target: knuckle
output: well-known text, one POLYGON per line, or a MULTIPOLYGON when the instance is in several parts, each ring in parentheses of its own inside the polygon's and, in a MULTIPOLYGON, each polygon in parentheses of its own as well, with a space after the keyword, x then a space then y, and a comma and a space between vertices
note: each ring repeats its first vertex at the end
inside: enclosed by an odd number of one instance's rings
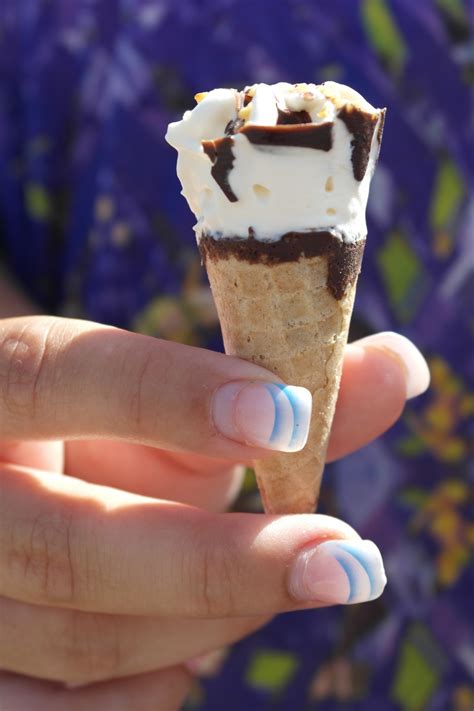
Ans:
POLYGON ((166 346, 161 345, 157 346, 156 341, 142 342, 138 348, 133 342, 130 347, 133 351, 125 360, 123 370, 115 380, 127 384, 125 389, 120 389, 120 409, 124 414, 124 423, 129 432, 130 426, 145 439, 156 441, 157 436, 166 432, 168 427, 167 420, 163 415, 169 405, 166 399, 166 389, 165 384, 170 382, 170 368, 172 368, 172 359, 166 346))
POLYGON ((18 586, 24 590, 27 599, 33 599, 41 604, 69 604, 74 601, 75 579, 72 550, 74 519, 72 509, 65 506, 52 512, 41 512, 32 520, 16 520, 11 533, 9 550, 7 556, 9 571, 18 586))
POLYGON ((64 681, 71 683, 89 683, 113 678, 121 675, 127 671, 124 667, 124 657, 119 632, 119 622, 117 617, 74 611, 67 611, 65 618, 65 624, 61 635, 57 635, 57 641, 59 645, 55 651, 55 655, 59 663, 58 676, 64 681))
POLYGON ((153 391, 151 382, 152 378, 151 367, 153 363, 151 348, 143 351, 138 357, 134 366, 134 372, 130 381, 131 387, 129 390, 128 407, 126 409, 128 412, 128 421, 131 421, 139 429, 150 420, 150 415, 152 410, 149 393, 153 391))
POLYGON ((7 424, 7 418, 27 416, 34 417, 38 407, 39 396, 43 389, 43 381, 47 374, 45 366, 51 360, 55 346, 55 340, 52 336, 55 319, 27 319, 8 327, 3 327, 0 334, 0 418, 2 412, 7 424))
POLYGON ((197 607, 205 616, 215 618, 233 616, 237 614, 237 604, 235 592, 236 569, 231 550, 226 546, 214 543, 207 545, 201 551, 197 590, 197 607))

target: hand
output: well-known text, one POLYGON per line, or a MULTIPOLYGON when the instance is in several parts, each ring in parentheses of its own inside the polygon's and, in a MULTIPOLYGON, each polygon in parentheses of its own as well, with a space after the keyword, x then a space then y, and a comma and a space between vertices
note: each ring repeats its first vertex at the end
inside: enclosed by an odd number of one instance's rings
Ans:
MULTIPOLYGON (((334 604, 348 598, 347 582, 336 568, 327 541, 348 541, 360 547, 378 579, 374 595, 382 589, 379 555, 342 521, 319 515, 275 517, 262 515, 222 514, 240 483, 235 464, 268 455, 267 442, 250 444, 223 436, 214 418, 221 385, 235 381, 268 382, 273 376, 262 368, 233 358, 84 322, 35 317, 0 321, 0 474, 2 490, 0 500, 0 625, 0 666, 9 671, 0 677, 0 695, 9 708, 90 708, 177 709, 187 691, 189 676, 182 662, 248 634, 276 612, 334 604), (50 681, 91 685, 81 689, 61 690, 50 681), (317 571, 335 578, 330 591, 324 589, 317 571)), ((428 385, 422 358, 403 338, 392 336, 391 346, 376 340, 348 347, 329 457, 340 457, 376 437, 399 416, 407 395, 419 393, 428 385)))

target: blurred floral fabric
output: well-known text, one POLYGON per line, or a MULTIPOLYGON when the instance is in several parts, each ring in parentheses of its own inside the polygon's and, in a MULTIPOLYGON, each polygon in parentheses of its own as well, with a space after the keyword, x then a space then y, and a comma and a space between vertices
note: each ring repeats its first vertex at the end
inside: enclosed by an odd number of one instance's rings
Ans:
MULTIPOLYGON (((188 707, 205 711, 228 709, 349 709, 369 711, 470 711, 474 710, 473 572, 473 436, 474 172, 473 109, 474 54, 472 2, 457 0, 178 0, 2 0, 0 7, 0 247, 3 260, 47 311, 100 321, 175 340, 216 348, 221 347, 214 309, 194 244, 193 223, 175 175, 175 154, 164 141, 165 126, 193 104, 193 93, 219 86, 240 87, 258 81, 321 81, 331 79, 352 85, 374 105, 388 107, 383 148, 369 203, 369 236, 356 305, 353 337, 391 328, 411 337, 429 358, 433 377, 430 393, 408 405, 400 423, 375 443, 327 468, 321 508, 352 523, 363 537, 373 538, 383 551, 390 583, 380 600, 358 606, 284 615, 248 639, 209 658, 188 707)), ((260 503, 250 476, 238 504, 241 509, 256 510, 260 503)))

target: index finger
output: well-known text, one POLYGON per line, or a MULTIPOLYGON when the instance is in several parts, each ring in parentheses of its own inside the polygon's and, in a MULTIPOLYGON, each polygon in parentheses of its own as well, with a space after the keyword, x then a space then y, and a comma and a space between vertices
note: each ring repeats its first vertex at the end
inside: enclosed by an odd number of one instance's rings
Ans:
POLYGON ((304 446, 309 428, 311 409, 311 394, 305 388, 291 387, 284 389, 291 394, 292 410, 288 411, 289 398, 271 383, 278 378, 266 370, 246 361, 201 349, 165 341, 89 322, 47 317, 29 317, 0 321, 0 434, 5 439, 44 439, 117 438, 167 449, 191 451, 240 461, 263 457, 268 450, 296 451, 304 446), (299 437, 287 436, 275 443, 270 438, 283 399, 283 414, 299 437))

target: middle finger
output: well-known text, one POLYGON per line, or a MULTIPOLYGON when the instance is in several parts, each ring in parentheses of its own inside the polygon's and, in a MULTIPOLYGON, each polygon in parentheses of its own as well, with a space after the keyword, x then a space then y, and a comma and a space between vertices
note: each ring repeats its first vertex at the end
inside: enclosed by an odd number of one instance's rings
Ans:
POLYGON ((151 499, 65 477, 61 477, 1 464, 0 563, 5 572, 0 581, 0 594, 27 602, 107 613, 202 617, 212 618, 266 614, 331 604, 358 602, 379 597, 386 581, 380 553, 373 543, 362 541, 349 526, 336 519, 320 515, 275 516, 244 514, 216 515, 178 504, 151 499))

